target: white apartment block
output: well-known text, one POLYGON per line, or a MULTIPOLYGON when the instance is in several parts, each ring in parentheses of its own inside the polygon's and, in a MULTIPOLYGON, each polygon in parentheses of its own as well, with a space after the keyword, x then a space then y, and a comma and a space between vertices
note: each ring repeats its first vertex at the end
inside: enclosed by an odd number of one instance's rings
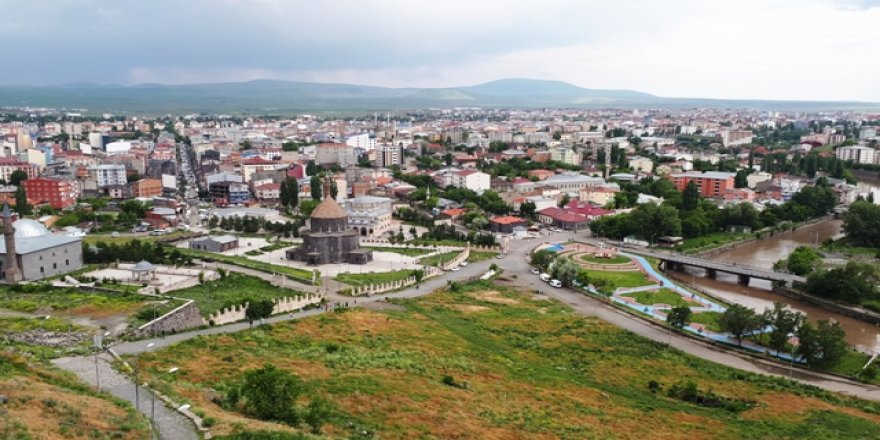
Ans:
POLYGON ((365 149, 363 150, 367 151, 371 151, 376 149, 376 138, 368 133, 363 133, 357 135, 346 138, 345 144, 349 146, 365 149))
POLYGON ((451 173, 450 180, 451 187, 466 188, 476 192, 481 193, 491 188, 490 183, 491 179, 490 175, 476 170, 463 170, 451 173))
POLYGON ((749 130, 725 130, 720 132, 722 143, 726 147, 749 144, 753 139, 753 133, 749 130))
POLYGON ((837 158, 846 161, 851 161, 855 163, 867 164, 871 164, 875 163, 875 151, 873 148, 857 145, 855 146, 849 146, 841 147, 836 150, 836 154, 837 158))
POLYGON ((581 153, 575 151, 571 148, 565 147, 550 148, 550 156, 551 160, 568 164, 573 165, 579 165, 582 161, 582 157, 581 153))
POLYGON ((103 165, 99 165, 91 169, 95 175, 97 182, 97 186, 100 187, 126 185, 127 183, 126 169, 124 165, 116 165, 107 164, 103 165))

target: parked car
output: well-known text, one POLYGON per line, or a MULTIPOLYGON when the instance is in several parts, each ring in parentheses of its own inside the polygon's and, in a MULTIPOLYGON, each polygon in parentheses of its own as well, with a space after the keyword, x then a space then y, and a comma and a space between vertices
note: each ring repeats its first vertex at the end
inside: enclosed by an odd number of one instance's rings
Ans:
POLYGON ((539 275, 540 273, 540 271, 536 268, 532 268, 531 271, 532 274, 539 275))
POLYGON ((459 271, 461 268, 459 266, 455 266, 450 269, 452 271, 459 271))
POLYGON ((549 281, 549 284, 554 287, 558 288, 562 287, 562 285, 561 281, 556 279, 553 279, 549 281))
POLYGON ((539 277, 542 281, 549 282, 551 279, 550 275, 545 273, 541 273, 539 276, 539 277))
POLYGON ((462 261, 460 264, 461 267, 464 267, 468 265, 468 262, 466 261, 462 261))

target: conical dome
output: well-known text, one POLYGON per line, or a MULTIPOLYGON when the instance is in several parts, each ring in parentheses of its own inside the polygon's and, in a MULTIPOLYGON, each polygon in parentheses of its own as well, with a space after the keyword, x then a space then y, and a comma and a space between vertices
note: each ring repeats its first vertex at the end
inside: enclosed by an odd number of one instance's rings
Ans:
POLYGON ((310 216, 310 218, 317 219, 338 219, 347 218, 348 214, 332 197, 326 197, 313 211, 310 216))

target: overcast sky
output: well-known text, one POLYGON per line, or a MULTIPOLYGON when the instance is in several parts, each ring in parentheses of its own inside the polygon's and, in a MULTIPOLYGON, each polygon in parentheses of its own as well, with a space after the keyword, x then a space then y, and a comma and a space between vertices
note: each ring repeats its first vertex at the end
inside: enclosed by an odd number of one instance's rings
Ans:
POLYGON ((583 87, 632 89, 669 97, 686 97, 880 101, 880 0, 441 0, 158 0, 136 1, 76 0, 0 0, 0 37, 3 42, 0 84, 56 84, 78 82, 133 84, 150 82, 181 83, 236 81, 269 78, 406 87, 471 85, 500 78, 517 77, 564 80, 583 87))

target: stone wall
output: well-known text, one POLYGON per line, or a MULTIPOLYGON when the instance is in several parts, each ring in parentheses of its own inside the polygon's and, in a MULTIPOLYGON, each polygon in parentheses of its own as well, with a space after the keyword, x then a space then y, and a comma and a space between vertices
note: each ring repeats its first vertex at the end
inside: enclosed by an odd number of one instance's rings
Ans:
POLYGON ((204 325, 205 321, 202 317, 197 305, 194 301, 190 301, 173 310, 137 328, 134 332, 136 336, 143 336, 166 333, 172 333, 204 325))
MULTIPOLYGON (((369 296, 395 290, 410 286, 417 283, 416 276, 412 276, 405 279, 391 282, 365 285, 354 287, 350 290, 350 294, 354 296, 369 296)), ((423 280, 440 275, 442 273, 440 269, 432 266, 423 266, 422 270, 424 271, 423 280)))
MULTIPOLYGON (((273 300, 274 304, 272 315, 300 310, 310 305, 320 304, 324 296, 317 294, 305 294, 292 297, 277 298, 273 300)), ((208 316, 207 322, 216 325, 222 325, 245 320, 248 303, 245 303, 240 305, 228 307, 208 316)))
POLYGON ((212 325, 221 325, 244 320, 246 317, 246 311, 249 303, 242 304, 225 308, 208 316, 207 322, 212 325))
POLYGON ((459 266, 463 262, 467 260, 470 254, 470 249, 471 248, 467 247, 459 253, 456 257, 442 265, 442 270, 451 270, 449 269, 459 266))

